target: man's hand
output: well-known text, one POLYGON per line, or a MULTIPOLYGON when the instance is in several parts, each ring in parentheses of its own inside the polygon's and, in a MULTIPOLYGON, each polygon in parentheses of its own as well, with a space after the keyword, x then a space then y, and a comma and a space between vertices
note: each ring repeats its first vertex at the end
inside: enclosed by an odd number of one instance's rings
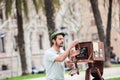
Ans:
POLYGON ((72 68, 73 66, 73 65, 72 61, 66 61, 65 63, 67 67, 72 68))
POLYGON ((70 51, 70 55, 69 58, 70 56, 70 61, 66 61, 66 66, 70 68, 74 67, 73 66, 73 58, 77 55, 78 55, 80 51, 79 50, 75 50, 71 49, 70 51))
POLYGON ((71 49, 76 46, 79 42, 78 40, 74 40, 74 42, 73 40, 69 46, 70 50, 71 49))
POLYGON ((74 57, 80 53, 80 50, 71 50, 70 53, 70 60, 72 60, 73 62, 74 57))

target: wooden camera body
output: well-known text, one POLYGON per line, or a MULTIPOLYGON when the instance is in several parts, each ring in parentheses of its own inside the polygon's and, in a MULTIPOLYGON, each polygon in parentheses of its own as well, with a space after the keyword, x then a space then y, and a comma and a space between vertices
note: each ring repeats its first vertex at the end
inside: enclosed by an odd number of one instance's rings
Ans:
POLYGON ((76 57, 75 55, 75 59, 80 60, 87 60, 85 59, 89 60, 87 59, 94 61, 104 61, 105 59, 104 46, 103 42, 81 42, 75 46, 75 49, 78 50, 79 48, 80 52, 80 55, 79 53, 76 57))

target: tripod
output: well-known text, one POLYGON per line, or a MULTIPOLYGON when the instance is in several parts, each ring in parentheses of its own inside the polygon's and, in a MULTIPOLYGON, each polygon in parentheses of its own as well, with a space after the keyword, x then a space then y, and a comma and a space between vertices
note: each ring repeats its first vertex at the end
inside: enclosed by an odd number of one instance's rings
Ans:
POLYGON ((102 78, 103 70, 103 65, 100 64, 102 64, 102 62, 98 61, 94 63, 88 63, 88 67, 89 66, 86 71, 85 80, 90 80, 90 75, 94 76, 93 77, 93 80, 105 80, 102 78), (100 65, 101 65, 102 66, 98 66, 100 65))

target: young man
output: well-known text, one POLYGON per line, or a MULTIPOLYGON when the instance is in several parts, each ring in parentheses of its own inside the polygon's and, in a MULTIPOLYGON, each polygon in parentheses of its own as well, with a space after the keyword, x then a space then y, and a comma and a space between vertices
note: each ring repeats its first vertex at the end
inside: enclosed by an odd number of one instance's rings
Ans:
MULTIPOLYGON (((66 65, 70 67, 72 66, 70 62, 69 64, 69 60, 68 62, 65 62, 65 60, 68 56, 70 51, 73 47, 79 43, 78 40, 75 40, 71 42, 71 43, 65 51, 62 49, 64 41, 64 38, 65 34, 61 32, 57 31, 58 32, 54 32, 51 36, 52 47, 49 49, 45 51, 44 58, 44 63, 46 71, 46 80, 64 80, 64 63, 66 63, 66 65)), ((80 52, 76 50, 72 56, 74 56, 78 54, 80 52)))

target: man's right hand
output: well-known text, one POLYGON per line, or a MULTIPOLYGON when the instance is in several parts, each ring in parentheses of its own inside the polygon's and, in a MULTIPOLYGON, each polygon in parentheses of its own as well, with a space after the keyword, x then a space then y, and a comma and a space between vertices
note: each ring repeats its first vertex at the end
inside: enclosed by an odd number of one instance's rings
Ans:
POLYGON ((74 40, 74 42, 73 40, 69 46, 71 48, 75 47, 79 42, 78 40, 74 40))
POLYGON ((70 60, 72 60, 73 62, 74 57, 80 53, 80 51, 78 50, 70 50, 70 60))

